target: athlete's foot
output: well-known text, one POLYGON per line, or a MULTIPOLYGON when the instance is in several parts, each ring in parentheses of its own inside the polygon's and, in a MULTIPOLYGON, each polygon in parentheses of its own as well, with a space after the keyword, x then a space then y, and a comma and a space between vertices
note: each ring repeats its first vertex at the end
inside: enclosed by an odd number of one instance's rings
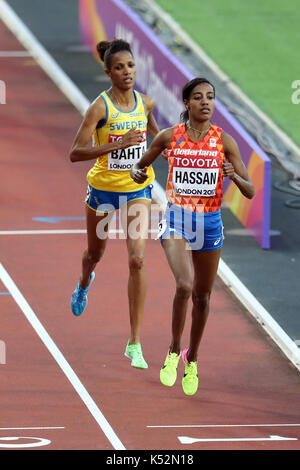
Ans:
POLYGON ((131 366, 136 368, 143 369, 147 369, 148 365, 145 360, 144 360, 140 343, 133 344, 129 344, 129 340, 128 342, 125 351, 125 356, 131 359, 131 366))
POLYGON ((173 386, 177 378, 177 369, 180 357, 181 354, 173 353, 168 352, 168 354, 166 358, 163 366, 160 371, 160 380, 162 384, 169 387, 173 386))
POLYGON ((182 381, 182 386, 183 390, 186 395, 193 395, 197 392, 198 386, 197 362, 192 362, 194 361, 189 362, 187 358, 187 355, 188 349, 185 349, 182 353, 182 357, 184 364, 184 375, 182 381))
POLYGON ((71 307, 72 313, 76 316, 80 316, 84 311, 86 307, 88 302, 88 298, 87 295, 90 287, 95 277, 95 273, 93 272, 91 273, 90 282, 89 284, 84 290, 81 286, 79 281, 72 295, 71 302, 71 307))

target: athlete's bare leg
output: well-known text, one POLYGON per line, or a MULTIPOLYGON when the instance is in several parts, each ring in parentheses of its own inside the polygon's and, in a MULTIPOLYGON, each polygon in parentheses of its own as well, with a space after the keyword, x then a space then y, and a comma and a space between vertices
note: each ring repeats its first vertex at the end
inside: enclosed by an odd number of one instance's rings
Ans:
POLYGON ((128 253, 129 272, 128 287, 129 310, 130 322, 130 335, 129 344, 135 344, 140 342, 140 333, 146 293, 146 276, 144 262, 144 255, 148 234, 150 214, 151 200, 145 199, 140 199, 129 202, 121 211, 122 226, 126 236, 126 241, 128 253))
POLYGON ((181 339, 185 323, 188 301, 192 293, 193 279, 193 270, 191 258, 191 252, 187 248, 187 243, 185 239, 179 238, 178 235, 172 236, 168 239, 163 240, 162 244, 170 267, 173 273, 176 283, 176 292, 173 300, 172 323, 172 336, 169 350, 178 354, 180 353, 181 347, 181 339))
POLYGON ((193 305, 192 312, 192 322, 190 334, 190 342, 187 356, 188 362, 197 361, 197 356, 199 347, 207 320, 209 312, 210 298, 213 285, 216 276, 221 253, 221 249, 213 251, 199 252, 192 251, 192 256, 195 273, 192 296, 193 305))
POLYGON ((87 206, 86 207, 87 240, 88 244, 87 249, 84 251, 82 259, 82 271, 80 279, 80 284, 82 288, 86 288, 89 284, 91 275, 104 253, 108 236, 108 225, 113 215, 113 212, 106 214, 99 214, 95 211, 87 206))

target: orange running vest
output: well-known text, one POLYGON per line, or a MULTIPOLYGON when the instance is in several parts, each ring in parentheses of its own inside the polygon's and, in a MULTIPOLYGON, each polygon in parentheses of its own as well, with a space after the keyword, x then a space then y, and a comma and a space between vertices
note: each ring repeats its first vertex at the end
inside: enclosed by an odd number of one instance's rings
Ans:
POLYGON ((221 138, 222 130, 219 126, 212 125, 203 139, 199 142, 195 143, 188 136, 186 132, 185 123, 174 126, 173 140, 168 148, 169 152, 168 162, 169 168, 166 189, 166 195, 169 202, 191 211, 206 213, 209 212, 214 212, 220 209, 223 195, 223 173, 222 166, 225 159, 225 154, 221 138))

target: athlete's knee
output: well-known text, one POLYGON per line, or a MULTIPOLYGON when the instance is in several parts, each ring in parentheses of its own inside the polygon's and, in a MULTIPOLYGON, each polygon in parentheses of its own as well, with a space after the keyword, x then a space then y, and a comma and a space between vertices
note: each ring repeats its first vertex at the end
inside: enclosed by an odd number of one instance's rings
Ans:
POLYGON ((104 253, 104 249, 98 249, 96 250, 88 250, 86 253, 86 257, 90 264, 97 264, 101 259, 104 253))
POLYGON ((184 298, 188 298, 191 296, 192 290, 193 285, 192 280, 184 278, 180 278, 176 280, 176 294, 181 297, 184 298))
POLYGON ((139 271, 143 268, 144 264, 144 256, 140 254, 133 254, 129 256, 129 268, 131 272, 135 272, 139 271))
POLYGON ((193 304, 197 309, 202 311, 206 310, 209 306, 211 292, 210 291, 206 292, 198 292, 195 290, 193 290, 192 295, 192 300, 193 304))

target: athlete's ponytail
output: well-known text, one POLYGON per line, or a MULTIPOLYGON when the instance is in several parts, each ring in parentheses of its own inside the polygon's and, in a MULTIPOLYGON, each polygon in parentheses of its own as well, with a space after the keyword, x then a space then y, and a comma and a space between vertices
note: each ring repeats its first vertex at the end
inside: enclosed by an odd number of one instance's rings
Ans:
MULTIPOLYGON (((184 102, 190 98, 191 93, 196 86, 202 83, 206 83, 212 86, 215 95, 215 88, 214 86, 208 79, 200 77, 197 77, 186 83, 182 89, 182 98, 183 102, 184 102)), ((189 113, 187 109, 185 111, 181 113, 180 117, 182 122, 187 122, 189 119, 189 113)))
POLYGON ((133 56, 131 49, 130 44, 124 40, 120 39, 115 39, 111 41, 103 41, 99 42, 96 46, 97 51, 100 58, 104 63, 105 67, 108 69, 110 69, 112 55, 113 55, 121 51, 127 51, 133 56))

